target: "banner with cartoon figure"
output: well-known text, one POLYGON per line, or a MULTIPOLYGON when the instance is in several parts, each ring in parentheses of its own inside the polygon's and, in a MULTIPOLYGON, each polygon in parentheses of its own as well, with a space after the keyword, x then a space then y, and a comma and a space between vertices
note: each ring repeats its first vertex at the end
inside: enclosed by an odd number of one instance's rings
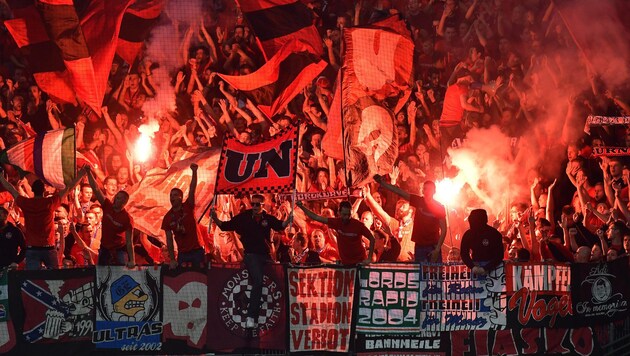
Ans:
POLYGON ((623 257, 610 262, 591 264, 576 263, 571 266, 571 290, 574 314, 575 325, 591 325, 602 322, 610 322, 628 317, 629 313, 630 287, 630 282, 627 277, 628 271, 628 257, 623 257))
POLYGON ((210 284, 208 290, 208 329, 213 337, 208 337, 207 345, 209 349, 216 351, 233 352, 240 348, 264 350, 286 350, 286 297, 285 278, 283 266, 279 264, 266 264, 264 270, 260 312, 255 328, 246 328, 247 311, 252 287, 249 278, 249 271, 240 264, 213 264, 208 271, 208 280, 210 284))
POLYGON ((207 271, 200 269, 178 269, 174 270, 164 269, 162 273, 163 283, 163 351, 167 353, 198 353, 200 349, 204 349, 206 342, 208 314, 207 305, 208 286, 207 281, 207 271))
POLYGON ((33 343, 41 342, 46 343, 64 341, 73 341, 90 340, 93 328, 92 322, 93 318, 93 277, 90 273, 82 278, 56 279, 25 279, 21 284, 21 293, 25 316, 23 332, 24 339, 28 342, 33 343))
POLYGON ((160 311, 160 269, 151 267, 141 267, 131 270, 121 266, 96 266, 95 300, 96 314, 96 329, 91 340, 96 344, 96 348, 105 349, 116 349, 124 351, 152 351, 161 350, 162 325, 160 311))
POLYGON ((72 350, 87 349, 92 350, 91 340, 93 330, 94 310, 93 293, 94 277, 93 270, 85 269, 74 269, 70 271, 57 270, 41 271, 28 271, 20 273, 16 281, 16 291, 19 295, 20 306, 19 311, 13 308, 12 320, 19 325, 18 330, 24 343, 24 354, 36 354, 40 352, 49 352, 53 354, 60 352, 72 352, 72 350))

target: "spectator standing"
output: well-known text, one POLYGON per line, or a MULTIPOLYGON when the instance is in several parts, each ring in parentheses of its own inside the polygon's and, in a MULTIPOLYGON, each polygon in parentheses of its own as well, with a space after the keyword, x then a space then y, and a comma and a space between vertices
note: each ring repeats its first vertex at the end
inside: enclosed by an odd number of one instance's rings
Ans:
POLYGON ((219 220, 213 206, 209 214, 213 222, 223 231, 234 231, 239 234, 244 248, 244 263, 249 272, 250 280, 252 287, 247 313, 246 328, 253 328, 257 325, 260 312, 261 301, 263 282, 263 268, 265 264, 271 260, 271 230, 280 231, 284 230, 293 219, 292 213, 286 220, 282 221, 264 211, 262 205, 265 199, 262 195, 257 194, 252 196, 251 201, 252 208, 244 211, 238 214, 228 221, 223 221, 219 220))
POLYGON ((183 191, 177 188, 173 188, 170 193, 170 199, 172 207, 166 214, 163 219, 161 228, 166 232, 166 239, 170 260, 170 267, 175 268, 178 264, 189 263, 198 266, 204 262, 205 252, 201 241, 197 223, 194 216, 195 200, 195 192, 197 184, 197 174, 198 166, 193 163, 190 167, 192 174, 189 190, 188 198, 183 203, 183 191), (178 254, 177 259, 175 259, 173 238, 175 239, 178 249, 178 254))
POLYGON ((131 217, 125 209, 130 195, 124 191, 117 192, 112 203, 106 199, 96 182, 90 167, 86 165, 88 179, 91 186, 98 201, 100 202, 103 213, 101 241, 97 265, 126 265, 132 269, 135 265, 135 256, 134 256, 132 235, 133 227, 133 221, 131 217))
POLYGON ((7 221, 9 213, 4 207, 0 207, 0 268, 9 267, 15 267, 25 259, 26 245, 22 231, 11 223, 7 221))
POLYGON ((61 205, 61 201, 67 194, 78 182, 83 176, 84 172, 82 169, 71 184, 57 194, 47 197, 44 196, 46 191, 44 183, 38 179, 31 186, 34 196, 33 198, 21 196, 16 189, 4 177, 0 175, 0 184, 14 197, 16 204, 22 211, 24 215, 25 234, 27 243, 26 258, 26 269, 33 270, 39 269, 42 263, 48 268, 58 268, 59 264, 59 260, 57 255, 54 218, 56 209, 61 205))
POLYGON ((330 218, 321 216, 316 214, 304 206, 303 202, 299 201, 295 204, 303 210, 307 217, 324 224, 337 231, 338 235, 337 239, 337 243, 342 264, 347 265, 352 265, 360 263, 370 263, 373 257, 375 241, 374 237, 369 229, 360 221, 351 217, 352 205, 347 201, 341 202, 339 206, 339 214, 340 218, 330 218), (362 237, 366 238, 370 241, 369 252, 367 253, 362 241, 362 237))
POLYGON ((413 224, 413 228, 411 240, 415 243, 414 258, 416 262, 442 262, 442 256, 441 250, 446 234, 446 212, 444 206, 439 203, 433 198, 436 191, 436 187, 434 181, 425 181, 422 190, 423 196, 409 193, 392 184, 385 182, 382 176, 376 174, 373 179, 380 185, 386 189, 398 195, 409 202, 415 209, 413 224))
POLYGON ((475 275, 486 275, 500 264, 503 258, 503 249, 502 236, 500 232, 487 224, 488 220, 487 212, 483 209, 472 210, 468 218, 470 229, 466 231, 462 237, 460 253, 463 263, 467 265, 475 275))

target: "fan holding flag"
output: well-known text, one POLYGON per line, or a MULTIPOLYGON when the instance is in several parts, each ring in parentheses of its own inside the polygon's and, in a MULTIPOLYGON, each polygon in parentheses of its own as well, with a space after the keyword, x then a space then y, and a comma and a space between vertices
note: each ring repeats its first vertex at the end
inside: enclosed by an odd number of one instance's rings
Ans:
POLYGON ((25 222, 25 234, 27 246, 26 257, 26 268, 30 270, 40 269, 42 262, 46 268, 58 268, 59 260, 57 256, 54 223, 54 212, 68 193, 82 178, 85 173, 83 169, 76 173, 74 128, 69 128, 44 132, 16 144, 0 153, 0 162, 12 165, 17 168, 22 176, 29 172, 34 174, 39 178, 32 183, 33 198, 21 196, 13 185, 6 180, 4 176, 0 175, 0 183, 14 198, 18 207, 23 211, 25 222), (44 196, 46 183, 58 189, 58 193, 49 197, 44 196))
POLYGON ((49 269, 58 268, 59 262, 56 246, 56 242, 54 222, 54 216, 55 212, 67 194, 83 177, 86 171, 82 169, 72 182, 55 195, 45 197, 45 183, 40 179, 35 180, 32 185, 32 190, 35 196, 31 198, 22 196, 18 193, 17 189, 6 180, 3 175, 0 175, 0 183, 14 198, 17 206, 21 209, 24 215, 25 225, 25 233, 27 248, 25 253, 27 270, 35 270, 40 269, 42 264, 49 269))

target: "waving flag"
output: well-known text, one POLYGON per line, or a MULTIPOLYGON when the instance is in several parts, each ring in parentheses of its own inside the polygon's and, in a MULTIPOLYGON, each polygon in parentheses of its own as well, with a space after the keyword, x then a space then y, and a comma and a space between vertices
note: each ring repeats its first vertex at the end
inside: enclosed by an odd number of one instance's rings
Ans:
POLYGON ((343 69, 342 98, 344 137, 344 146, 346 150, 347 168, 352 186, 357 186, 376 174, 385 174, 390 172, 398 155, 398 139, 394 121, 394 113, 401 109, 410 94, 413 80, 413 56, 414 46, 409 32, 402 21, 394 16, 365 28, 351 28, 345 31, 344 35, 347 51, 343 69), (397 98, 392 110, 383 104, 387 98, 397 98))
POLYGON ((286 107, 291 100, 307 85, 313 81, 327 66, 326 62, 314 54, 312 47, 305 42, 294 40, 286 45, 272 58, 258 70, 248 75, 238 76, 230 76, 219 74, 221 78, 237 89, 241 91, 251 99, 266 116, 270 118, 286 107))
POLYGON ((297 0, 237 0, 245 18, 256 35, 266 58, 271 58, 287 43, 297 39, 301 40, 312 46, 316 55, 321 56, 323 52, 322 39, 313 23, 313 16, 311 10, 304 4, 297 0))
POLYGON ((74 128, 68 128, 45 132, 18 143, 0 153, 0 162, 10 164, 16 166, 22 170, 33 173, 46 183, 58 189, 62 189, 69 185, 75 178, 75 143, 74 128))
POLYGON ((140 51, 144 41, 147 37, 150 31, 156 23, 163 9, 165 4, 163 0, 146 0, 144 1, 137 1, 130 6, 124 14, 120 29, 116 51, 119 56, 128 63, 132 64, 140 51))
POLYGON ((33 70, 35 79, 42 90, 53 97, 66 102, 75 103, 77 97, 95 111, 99 112, 106 91, 109 72, 114 56, 124 13, 134 0, 109 1, 105 0, 92 0, 87 3, 86 9, 79 14, 71 0, 40 0, 36 1, 11 1, 11 6, 16 18, 5 21, 5 25, 33 70))
POLYGON ((238 192, 252 193, 257 192, 283 193, 292 191, 295 185, 297 157, 298 125, 294 123, 287 128, 266 141, 253 145, 244 145, 234 137, 226 136, 224 142, 217 174, 217 180, 215 194, 232 194, 238 192))
POLYGON ((52 97, 63 102, 75 103, 75 92, 72 86, 59 48, 50 39, 42 22, 41 16, 34 6, 25 1, 23 2, 11 2, 15 18, 4 22, 7 29, 15 41, 22 54, 28 62, 36 82, 41 89, 52 97))
POLYGON ((127 210, 134 220, 134 227, 139 230, 152 236, 163 236, 161 225, 162 219, 170 207, 169 195, 172 188, 180 188, 187 197, 191 176, 190 164, 195 163, 199 166, 198 173, 198 183, 195 195, 195 217, 199 218, 207 205, 212 199, 214 192, 214 183, 216 179, 217 167, 219 160, 219 149, 217 148, 197 153, 187 152, 175 163, 167 169, 161 168, 155 168, 148 171, 143 179, 135 190, 131 192, 127 206, 127 210))

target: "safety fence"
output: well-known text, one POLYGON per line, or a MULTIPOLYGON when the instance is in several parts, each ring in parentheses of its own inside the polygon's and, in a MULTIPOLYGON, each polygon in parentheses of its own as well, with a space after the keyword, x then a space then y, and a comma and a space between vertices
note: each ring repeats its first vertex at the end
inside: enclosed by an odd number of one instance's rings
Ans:
POLYGON ((474 276, 466 266, 449 264, 375 264, 353 267, 327 265, 310 267, 270 264, 265 267, 260 313, 256 328, 246 328, 246 313, 251 289, 248 271, 238 264, 224 264, 201 268, 140 267, 135 269, 105 266, 92 268, 39 271, 4 271, 0 280, 0 353, 20 355, 63 354, 196 354, 206 353, 309 354, 318 352, 366 355, 402 354, 443 355, 597 354, 627 347, 628 300, 630 296, 628 257, 599 264, 504 263, 486 276, 474 276))

